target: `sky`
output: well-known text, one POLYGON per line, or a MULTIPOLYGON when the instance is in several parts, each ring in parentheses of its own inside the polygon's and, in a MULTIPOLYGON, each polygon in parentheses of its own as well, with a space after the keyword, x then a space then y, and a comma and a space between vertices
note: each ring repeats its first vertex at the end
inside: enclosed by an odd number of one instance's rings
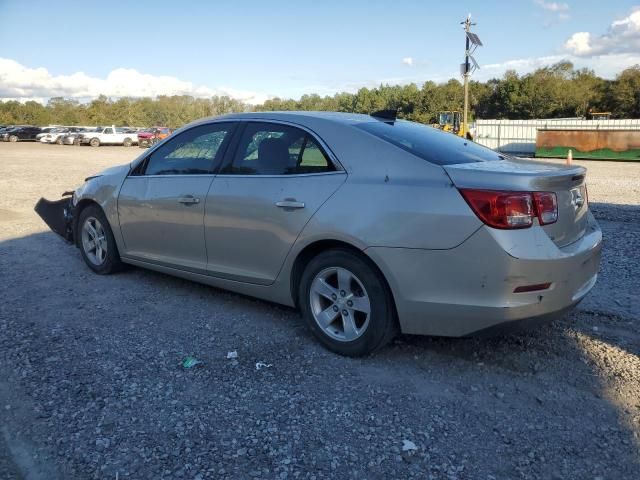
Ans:
POLYGON ((484 44, 473 54, 481 68, 472 75, 477 81, 502 76, 508 68, 524 74, 538 67, 567 59, 582 67, 589 67, 604 78, 612 78, 625 68, 640 63, 640 0, 524 0, 496 1, 362 0, 178 1, 150 0, 95 2, 76 1, 0 0, 0 99, 37 100, 45 103, 49 97, 62 96, 86 101, 103 94, 113 98, 182 94, 198 96, 227 95, 256 105, 271 97, 294 98, 313 93, 324 95, 387 84, 423 83, 428 80, 440 82, 459 77, 459 66, 464 56, 464 35, 460 22, 470 13, 477 24, 473 28, 484 44))

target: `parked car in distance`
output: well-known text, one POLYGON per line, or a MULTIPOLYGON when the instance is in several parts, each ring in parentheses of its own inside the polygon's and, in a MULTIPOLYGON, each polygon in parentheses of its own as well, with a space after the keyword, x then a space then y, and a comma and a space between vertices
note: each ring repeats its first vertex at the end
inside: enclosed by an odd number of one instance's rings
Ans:
POLYGON ((37 136, 41 131, 40 127, 28 126, 23 126, 21 127, 16 127, 12 129, 5 131, 2 135, 2 140, 11 142, 26 141, 35 141, 37 136))
POLYGON ((37 134, 35 139, 36 141, 40 141, 42 137, 48 133, 62 127, 42 127, 40 133, 37 134))
POLYGON ((139 147, 143 148, 147 148, 157 143, 170 135, 174 131, 167 127, 155 127, 150 127, 152 128, 142 130, 137 133, 139 147))
POLYGON ((117 128, 114 126, 109 127, 99 127, 92 131, 85 132, 78 136, 79 142, 82 145, 89 145, 93 147, 97 147, 103 145, 121 145, 126 147, 130 147, 138 142, 137 133, 134 129, 126 128, 117 128))
POLYGON ((79 145, 79 136, 85 132, 89 132, 95 129, 95 128, 78 127, 78 130, 75 132, 68 132, 63 135, 61 140, 63 145, 79 145))
POLYGON ((98 274, 108 274, 128 263, 299 308, 312 333, 328 348, 343 355, 364 355, 389 342, 396 332, 442 336, 461 336, 519 325, 530 325, 561 316, 583 299, 596 283, 603 235, 587 204, 585 168, 517 159, 425 125, 395 119, 388 111, 367 115, 325 112, 263 112, 226 115, 191 123, 142 154, 131 163, 91 176, 70 196, 56 202, 41 199, 35 209, 53 230, 77 245, 87 266, 98 274))
POLYGON ((64 136, 70 134, 79 132, 82 129, 79 127, 59 127, 51 130, 43 135, 39 135, 40 139, 38 140, 42 143, 45 143, 62 145, 64 136))

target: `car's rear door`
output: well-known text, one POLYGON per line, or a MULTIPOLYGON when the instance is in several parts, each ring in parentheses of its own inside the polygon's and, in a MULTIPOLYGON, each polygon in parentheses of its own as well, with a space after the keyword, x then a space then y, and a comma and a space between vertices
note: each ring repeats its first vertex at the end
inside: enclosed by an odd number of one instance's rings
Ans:
POLYGON ((228 160, 214 180, 207 198, 205 216, 205 234, 208 257, 208 270, 211 275, 249 283, 270 284, 275 280, 292 245, 313 214, 339 187, 346 179, 346 174, 337 163, 321 140, 306 130, 282 123, 249 121, 244 123, 242 132, 237 132, 233 147, 233 155, 227 155, 228 160))
POLYGON ((204 231, 204 210, 207 193, 214 178, 214 173, 222 157, 236 124, 229 122, 200 125, 182 132, 151 152, 147 157, 124 181, 118 199, 118 214, 125 247, 124 256, 168 266, 202 273, 206 272, 207 258, 204 231))
POLYGON ((39 128, 31 128, 27 130, 26 135, 27 133, 26 138, 30 140, 35 140, 37 134, 41 133, 42 130, 39 128))

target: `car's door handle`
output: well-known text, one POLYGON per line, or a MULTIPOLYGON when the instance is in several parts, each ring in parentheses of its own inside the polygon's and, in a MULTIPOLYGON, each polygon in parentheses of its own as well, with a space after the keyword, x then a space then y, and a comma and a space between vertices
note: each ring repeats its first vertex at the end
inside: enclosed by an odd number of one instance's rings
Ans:
POLYGON ((276 202, 275 205, 278 207, 288 209, 300 209, 305 207, 305 203, 303 202, 296 201, 295 199, 284 199, 286 200, 276 202))
POLYGON ((200 201, 200 199, 192 196, 187 196, 179 198, 178 202, 182 204, 187 205, 198 204, 200 201))

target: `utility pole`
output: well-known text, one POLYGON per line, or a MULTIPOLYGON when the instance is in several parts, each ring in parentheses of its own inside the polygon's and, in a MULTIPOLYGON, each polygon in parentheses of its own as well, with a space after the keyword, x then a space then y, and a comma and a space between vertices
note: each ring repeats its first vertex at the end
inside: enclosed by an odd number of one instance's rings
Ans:
POLYGON ((471 32, 471 27, 477 24, 471 22, 471 14, 469 14, 464 22, 460 22, 464 25, 465 37, 465 58, 464 62, 461 66, 461 73, 463 74, 464 82, 464 102, 463 113, 462 132, 465 137, 468 131, 469 92, 469 78, 472 72, 474 70, 479 68, 479 66, 472 55, 477 47, 482 45, 482 43, 477 35, 471 32), (470 61, 473 63, 473 70, 472 69, 470 61))

